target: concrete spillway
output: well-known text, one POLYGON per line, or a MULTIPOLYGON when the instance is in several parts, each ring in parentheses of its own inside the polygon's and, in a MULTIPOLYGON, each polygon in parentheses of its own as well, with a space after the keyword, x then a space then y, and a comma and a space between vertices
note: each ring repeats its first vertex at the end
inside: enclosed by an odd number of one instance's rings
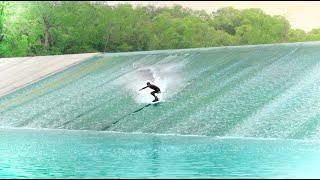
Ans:
POLYGON ((18 89, 39 80, 40 79, 50 75, 58 72, 66 68, 82 61, 89 57, 93 56, 98 53, 89 53, 85 54, 72 54, 68 55, 46 56, 29 57, 13 58, 0 58, 0 96, 7 94, 16 89, 18 89))
POLYGON ((219 136, 275 138, 320 139, 320 43, 314 43, 301 43, 209 48, 123 53, 114 53, 98 54, 62 71, 15 91, 0 98, 0 126, 7 127, 82 129, 129 132, 133 132, 219 136), (160 86, 162 92, 160 96, 161 102, 157 104, 148 104, 153 99, 149 90, 138 91, 148 80, 160 86))

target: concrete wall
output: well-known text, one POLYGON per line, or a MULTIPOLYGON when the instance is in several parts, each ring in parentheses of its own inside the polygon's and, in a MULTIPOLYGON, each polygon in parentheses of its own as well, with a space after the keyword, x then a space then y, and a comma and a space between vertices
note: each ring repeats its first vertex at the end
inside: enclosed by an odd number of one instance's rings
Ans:
POLYGON ((17 89, 25 86, 31 83, 39 80, 47 76, 55 73, 65 69, 71 66, 81 62, 88 58, 98 54, 99 53, 87 53, 85 54, 74 54, 66 55, 44 56, 29 57, 9 58, 0 58, 0 96, 7 94, 17 89))

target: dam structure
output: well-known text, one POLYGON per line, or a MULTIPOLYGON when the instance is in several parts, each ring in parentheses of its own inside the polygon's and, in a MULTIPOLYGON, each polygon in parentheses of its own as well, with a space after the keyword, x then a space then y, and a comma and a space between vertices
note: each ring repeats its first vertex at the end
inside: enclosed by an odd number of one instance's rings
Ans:
MULTIPOLYGON (((19 85, 18 82, 25 81, 30 76, 19 74, 12 76, 20 76, 7 83, 4 75, 10 66, 0 67, 2 88, 8 88, 2 92, 0 99, 0 126, 4 128, 37 128, 83 130, 108 131, 117 132, 211 136, 216 137, 238 137, 294 139, 320 139, 320 42, 293 43, 205 48, 118 53, 97 53, 86 57, 77 63, 62 70, 42 76, 35 81, 30 81, 19 85), (150 89, 139 91, 148 81, 160 87, 160 103, 152 104, 153 98, 150 94, 150 89), (16 85, 9 88, 6 86, 16 83, 16 85)), ((20 69, 19 73, 36 69, 41 72, 40 66, 35 63, 20 69)), ((55 65, 54 61, 50 61, 49 68, 55 65)))

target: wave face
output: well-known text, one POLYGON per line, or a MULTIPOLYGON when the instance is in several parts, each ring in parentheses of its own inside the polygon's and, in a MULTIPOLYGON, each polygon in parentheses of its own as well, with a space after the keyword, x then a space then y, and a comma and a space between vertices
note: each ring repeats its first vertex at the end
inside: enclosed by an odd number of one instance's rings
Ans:
POLYGON ((194 135, 244 137, 307 139, 320 139, 320 43, 310 43, 274 44, 268 45, 209 48, 123 53, 100 54, 81 63, 16 91, 0 98, 0 126, 8 127, 102 130, 109 131, 194 135), (153 99, 148 89, 138 91, 148 80, 161 88, 160 103, 154 104, 149 104, 153 99))

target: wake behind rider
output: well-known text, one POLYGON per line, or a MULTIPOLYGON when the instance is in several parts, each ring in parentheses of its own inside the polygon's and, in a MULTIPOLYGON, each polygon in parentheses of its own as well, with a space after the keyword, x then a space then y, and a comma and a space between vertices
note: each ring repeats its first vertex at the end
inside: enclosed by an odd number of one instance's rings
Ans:
POLYGON ((149 82, 147 82, 147 86, 140 89, 139 91, 140 91, 148 87, 154 90, 155 91, 150 92, 152 93, 150 94, 156 98, 151 102, 155 102, 159 100, 157 96, 156 97, 155 93, 161 93, 160 88, 158 86, 154 85, 149 82))

